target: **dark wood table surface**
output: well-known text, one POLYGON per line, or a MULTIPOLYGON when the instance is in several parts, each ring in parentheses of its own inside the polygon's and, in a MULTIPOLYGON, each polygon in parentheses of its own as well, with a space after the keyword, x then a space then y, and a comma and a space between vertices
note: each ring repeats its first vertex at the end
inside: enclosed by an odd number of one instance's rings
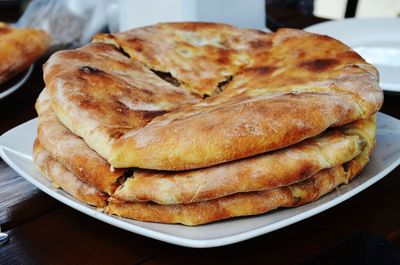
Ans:
MULTIPOLYGON (((174 264, 252 264, 256 263, 289 264, 302 262, 328 250, 333 246, 361 231, 367 231, 380 236, 398 245, 400 244, 400 167, 398 167, 379 182, 348 200, 322 213, 282 229, 239 243, 222 247, 207 249, 194 249, 177 246, 151 239, 113 227, 83 214, 53 199, 26 181, 9 167, 4 161, 0 160, 0 221, 1 229, 9 234, 10 240, 7 245, 0 247, 0 264, 174 264)), ((41 67, 46 58, 43 58, 35 64, 34 71, 23 87, 0 101, 0 134, 36 116, 33 103, 44 86, 41 67)), ((400 95, 385 93, 385 102, 381 111, 399 119, 400 115, 400 95)))

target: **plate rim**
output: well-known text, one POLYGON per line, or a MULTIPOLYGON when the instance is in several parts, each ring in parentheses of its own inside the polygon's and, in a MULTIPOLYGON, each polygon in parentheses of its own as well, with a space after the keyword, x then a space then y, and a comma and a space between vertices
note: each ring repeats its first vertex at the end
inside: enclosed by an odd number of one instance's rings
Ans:
POLYGON ((2 92, 0 94, 0 100, 8 96, 13 93, 21 87, 25 83, 32 73, 34 66, 34 64, 31 64, 28 68, 24 70, 25 74, 16 84, 8 88, 2 92))
MULTIPOLYGON (((24 159, 32 161, 27 154, 24 155, 17 151, 9 148, 4 145, 4 136, 9 133, 13 134, 13 130, 30 122, 34 122, 37 118, 35 118, 19 125, 11 129, 0 136, 0 155, 7 164, 26 180, 53 198, 72 208, 101 221, 125 230, 158 240, 186 247, 199 248, 208 248, 222 246, 232 244, 263 235, 306 219, 335 206, 352 197, 375 183, 384 177, 397 167, 400 163, 400 156, 391 164, 387 168, 376 174, 364 182, 340 195, 320 205, 318 205, 299 214, 293 216, 288 219, 280 220, 274 223, 265 225, 251 230, 217 238, 209 239, 192 239, 170 234, 127 222, 124 217, 118 217, 104 213, 75 199, 64 191, 50 188, 26 172, 15 163, 6 153, 9 152, 24 159)), ((400 122, 399 120, 386 114, 380 113, 380 114, 400 122)), ((47 181, 50 187, 52 185, 44 176, 42 181, 47 181)))

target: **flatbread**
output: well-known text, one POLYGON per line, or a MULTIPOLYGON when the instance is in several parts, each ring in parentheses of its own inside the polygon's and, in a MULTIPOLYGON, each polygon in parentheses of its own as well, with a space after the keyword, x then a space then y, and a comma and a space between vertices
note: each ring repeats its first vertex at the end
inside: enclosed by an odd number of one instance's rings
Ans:
MULTIPOLYGON (((365 166, 366 158, 360 156, 365 156, 371 150, 352 160, 355 163, 349 163, 344 166, 337 166, 333 168, 323 170, 317 173, 312 177, 304 181, 292 185, 270 190, 258 192, 239 193, 212 200, 187 204, 163 205, 150 202, 125 202, 110 198, 105 210, 108 213, 133 219, 142 221, 166 223, 179 223, 187 225, 198 225, 233 217, 252 215, 264 213, 280 207, 295 207, 316 200, 321 196, 329 192, 342 183, 346 183, 354 177, 354 173, 358 172, 359 168, 356 170, 351 169, 353 165, 360 165, 365 166)), ((51 158, 40 146, 36 140, 34 148, 34 160, 42 174, 50 178, 53 183, 83 202, 102 207, 104 202, 102 195, 97 190, 76 177, 56 160, 51 158)))
POLYGON ((128 58, 112 45, 98 43, 94 43, 75 50, 61 51, 52 56, 44 66, 44 78, 52 99, 52 106, 59 120, 73 132, 85 139, 86 143, 104 158, 108 157, 112 142, 128 131, 145 125, 155 117, 179 108, 181 104, 198 102, 199 98, 164 81, 151 71, 139 63, 128 58))
POLYGON ((33 155, 34 163, 43 176, 44 176, 57 188, 61 188, 74 197, 79 200, 85 203, 101 208, 105 207, 107 203, 108 196, 95 188, 77 178, 73 173, 66 168, 49 154, 42 146, 38 140, 35 140, 33 150, 33 155))
POLYGON ((44 31, 39 29, 25 28, 18 28, 12 27, 4 23, 0 22, 0 84, 11 78, 25 69, 41 56, 47 49, 50 43, 50 36, 44 31))
POLYGON ((54 113, 51 108, 48 91, 45 88, 38 97, 35 107, 39 115, 38 122, 38 138, 40 142, 50 154, 77 177, 99 190, 109 194, 113 193, 118 186, 131 174, 131 170, 116 169, 112 168, 109 163, 102 158, 94 151, 88 147, 86 143, 61 124, 54 113))
POLYGON ((152 26, 119 34, 98 36, 96 42, 76 50, 65 51, 54 54, 44 67, 44 77, 51 96, 53 109, 61 122, 110 163, 114 167, 133 167, 162 170, 186 170, 211 166, 286 147, 319 134, 330 127, 336 127, 369 117, 379 109, 384 98, 378 84, 378 75, 376 69, 345 45, 329 37, 288 29, 269 34, 248 30, 241 30, 219 24, 201 23, 171 23, 152 26), (159 78, 155 71, 168 71, 177 83, 159 78), (215 83, 225 83, 220 93, 213 93, 215 83), (227 49, 226 61, 219 63, 220 53, 227 49), (155 37, 157 33, 168 38, 161 42, 155 37), (170 52, 179 48, 192 50, 189 52, 170 52), (212 96, 205 99, 201 98, 204 91, 212 96), (228 83, 225 73, 231 74, 232 78, 228 83), (199 71, 208 66, 212 71, 199 71), (211 50, 216 52, 205 56, 211 50))
POLYGON ((286 186, 307 179, 323 169, 335 167, 351 160, 360 154, 366 145, 363 138, 355 134, 350 135, 338 130, 323 133, 319 136, 304 141, 298 144, 276 151, 263 154, 257 156, 202 169, 178 172, 142 170, 135 170, 132 177, 128 178, 114 193, 113 197, 125 201, 151 201, 161 204, 175 204, 197 202, 213 199, 240 192, 258 191, 272 189, 282 186, 286 186))
MULTIPOLYGON (((282 207, 295 207, 316 200, 323 195, 331 191, 340 184, 347 183, 363 168, 368 161, 368 156, 371 152, 373 146, 369 146, 361 155, 345 164, 329 169, 322 170, 309 179, 291 185, 269 190, 257 192, 239 193, 208 201, 185 204, 162 205, 150 202, 126 202, 110 198, 105 210, 108 213, 141 221, 167 223, 180 223, 186 225, 198 225, 233 217, 261 214, 282 207)), ((103 208, 107 196, 79 179, 52 157, 40 146, 39 142, 35 140, 34 151, 34 161, 43 175, 50 179, 55 186, 61 188, 83 202, 103 208)))
MULTIPOLYGON (((187 225, 197 225, 232 217, 259 214, 281 207, 291 207, 301 205, 308 202, 313 201, 342 183, 346 183, 359 173, 368 161, 375 144, 376 125, 375 116, 369 119, 357 121, 342 128, 341 135, 337 131, 333 134, 336 138, 321 136, 324 140, 314 139, 319 145, 321 152, 325 153, 324 159, 328 161, 327 157, 336 157, 331 161, 336 161, 341 155, 339 150, 344 151, 348 148, 347 143, 350 138, 343 138, 347 140, 339 144, 343 148, 322 148, 324 141, 333 141, 330 143, 338 144, 334 141, 345 135, 352 137, 359 136, 362 140, 362 150, 357 151, 357 157, 343 164, 319 171, 308 178, 288 185, 281 184, 278 188, 255 192, 240 192, 214 199, 192 203, 163 205, 151 202, 127 202, 117 198, 111 197, 105 209, 108 213, 143 221, 170 223, 181 223, 187 225)), ((34 148, 34 161, 43 175, 50 179, 54 185, 61 188, 83 202, 102 208, 107 204, 106 200, 108 196, 75 175, 54 158, 36 141, 34 148)), ((289 148, 304 150, 298 146, 309 144, 308 148, 313 149, 314 147, 312 139, 298 145, 289 148)), ((65 137, 70 140, 73 135, 75 144, 79 138, 70 132, 66 131, 65 137)), ((252 182, 252 177, 244 175, 242 181, 248 183, 252 182)), ((44 96, 47 92, 42 92, 39 109, 43 108, 44 96)), ((284 161, 284 165, 290 167, 294 165, 288 161, 284 161)), ((90 148, 84 145, 84 141, 80 139, 82 148, 90 148)), ((313 152, 306 152, 307 156, 317 155, 313 152)), ((294 179, 291 175, 280 179, 294 179)), ((45 117, 49 112, 39 112, 45 117)), ((142 183, 137 189, 146 188, 142 183)), ((237 163, 241 166, 246 159, 237 163)), ((174 174, 171 179, 179 180, 174 174)), ((357 149, 356 145, 353 142, 352 146, 357 149)), ((180 189, 185 187, 178 186, 175 188, 180 189)), ((284 150, 275 153, 285 153, 284 150)), ((55 146, 60 142, 54 141, 55 146)), ((155 191, 160 187, 154 186, 155 191)), ((127 184, 122 184, 121 189, 127 184)), ((227 174, 232 173, 228 169, 227 174)))
POLYGON ((332 190, 339 185, 347 181, 347 177, 342 167, 339 166, 332 169, 324 170, 318 173, 312 178, 300 183, 265 191, 258 192, 240 193, 208 201, 188 204, 163 205, 152 203, 131 202, 129 203, 117 201, 111 199, 106 209, 108 213, 141 221, 167 223, 179 223, 190 226, 203 224, 215 221, 234 217, 261 214, 282 207, 292 207, 301 205, 316 200, 321 196, 332 190))
POLYGON ((162 204, 174 204, 196 202, 222 197, 233 193, 266 190, 289 185, 311 177, 322 169, 331 168, 348 162, 353 165, 348 167, 357 172, 350 173, 355 176, 368 161, 359 161, 363 159, 368 159, 375 143, 376 125, 376 118, 374 114, 370 119, 357 121, 339 130, 334 130, 326 132, 319 136, 281 150, 264 154, 254 157, 241 160, 204 169, 180 172, 160 172, 145 170, 138 170, 117 189, 113 197, 125 201, 152 201, 162 204), (357 155, 359 159, 354 159, 357 155))
POLYGON ((314 201, 343 183, 347 183, 357 176, 369 161, 369 157, 375 146, 375 138, 376 132, 375 119, 373 118, 367 121, 358 121, 351 125, 349 125, 354 132, 365 137, 367 144, 362 153, 355 158, 348 162, 338 166, 320 171, 310 178, 300 182, 287 186, 280 187, 275 189, 256 192, 238 193, 212 200, 207 201, 184 204, 163 205, 149 202, 148 203, 138 202, 125 202, 110 198, 109 204, 107 205, 106 212, 120 216, 137 220, 152 222, 171 223, 179 223, 192 226, 229 218, 241 216, 261 214, 282 207, 296 207, 314 201))
POLYGON ((330 130, 318 136, 281 150, 203 169, 178 172, 170 172, 134 169, 133 176, 131 171, 118 169, 110 170, 110 165, 95 152, 79 137, 75 135, 61 124, 57 119, 49 104, 48 90, 44 88, 36 104, 39 115, 38 137, 41 143, 57 160, 71 171, 79 178, 100 190, 108 193, 121 200, 128 201, 152 201, 162 204, 169 204, 188 203, 213 199, 235 193, 271 189, 295 183, 310 177, 320 170, 340 165, 352 159, 361 153, 374 136, 375 124, 374 118, 357 123, 357 131, 352 124, 345 129, 330 130), (360 130, 371 130, 372 138, 358 134, 360 130))
POLYGON ((248 52, 254 49, 268 48, 271 44, 269 36, 261 31, 241 29, 229 25, 212 23, 161 23, 159 24, 136 29, 121 33, 105 34, 99 34, 94 37, 94 41, 110 43, 120 48, 132 58, 141 62, 150 68, 160 72, 169 73, 178 80, 180 85, 184 88, 202 95, 213 95, 220 92, 221 83, 225 82, 238 72, 240 68, 249 63, 251 56, 248 52))

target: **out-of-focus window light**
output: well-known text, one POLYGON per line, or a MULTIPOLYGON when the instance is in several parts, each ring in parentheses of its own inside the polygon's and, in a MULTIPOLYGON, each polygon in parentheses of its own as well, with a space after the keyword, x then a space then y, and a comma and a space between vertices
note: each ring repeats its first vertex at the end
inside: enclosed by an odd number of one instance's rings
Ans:
POLYGON ((342 18, 344 17, 347 0, 315 0, 314 3, 314 14, 315 16, 327 18, 332 19, 337 19, 342 18))
MULTIPOLYGON (((374 0, 359 0, 356 12, 356 17, 396 17, 400 16, 400 0, 382 0, 378 1, 374 0)), ((316 16, 334 19, 344 18, 345 11, 347 0, 315 0, 314 5, 314 13, 316 16)))

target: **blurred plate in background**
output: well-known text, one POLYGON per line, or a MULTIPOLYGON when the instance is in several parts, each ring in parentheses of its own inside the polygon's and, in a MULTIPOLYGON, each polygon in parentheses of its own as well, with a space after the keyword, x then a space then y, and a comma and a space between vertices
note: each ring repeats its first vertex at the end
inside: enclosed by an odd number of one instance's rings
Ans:
POLYGON ((4 83, 0 84, 0 99, 1 99, 9 95, 15 91, 23 85, 26 81, 32 72, 33 68, 32 64, 30 67, 25 70, 4 83))

